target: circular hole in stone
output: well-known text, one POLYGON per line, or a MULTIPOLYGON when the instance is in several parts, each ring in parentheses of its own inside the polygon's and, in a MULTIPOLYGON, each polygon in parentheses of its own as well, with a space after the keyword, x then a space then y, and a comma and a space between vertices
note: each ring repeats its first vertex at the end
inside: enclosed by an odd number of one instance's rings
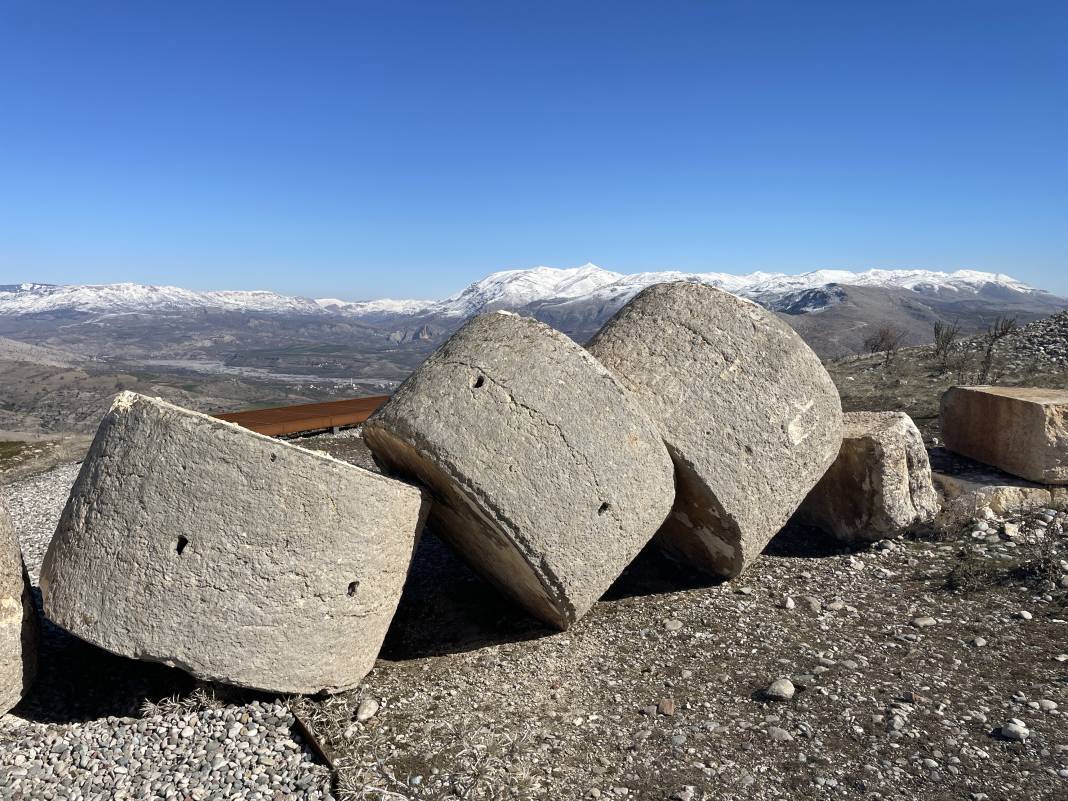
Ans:
POLYGON ((479 388, 484 385, 485 379, 483 375, 479 375, 472 381, 472 388, 479 388))
POLYGON ((189 542, 187 538, 183 536, 179 536, 176 547, 176 551, 178 555, 181 555, 187 546, 189 542))
POLYGON ((277 454, 273 453, 272 453, 270 457, 271 462, 275 462, 277 459, 277 454))
POLYGON ((353 581, 348 585, 347 592, 348 597, 354 597, 357 593, 359 582, 357 581, 353 581))
POLYGON ((603 502, 598 509, 598 515, 602 515, 606 513, 610 507, 610 504, 607 502, 603 502))

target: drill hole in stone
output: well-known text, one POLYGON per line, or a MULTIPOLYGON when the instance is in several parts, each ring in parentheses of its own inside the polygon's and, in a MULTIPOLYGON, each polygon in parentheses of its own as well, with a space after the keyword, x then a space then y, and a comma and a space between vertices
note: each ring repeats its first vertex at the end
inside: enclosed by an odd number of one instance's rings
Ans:
POLYGON ((472 388, 479 388, 484 385, 485 379, 483 375, 479 375, 472 381, 472 388))
POLYGON ((358 581, 354 581, 348 584, 347 593, 348 597, 355 597, 357 593, 359 583, 358 581))
POLYGON ((610 508, 610 504, 607 502, 603 502, 598 509, 598 515, 600 516, 605 514, 608 510, 610 508))
POLYGON ((177 555, 182 555, 189 542, 187 538, 183 536, 179 536, 177 543, 176 549, 177 555))
POLYGON ((278 454, 272 453, 270 457, 270 461, 274 463, 277 459, 277 455, 278 454))

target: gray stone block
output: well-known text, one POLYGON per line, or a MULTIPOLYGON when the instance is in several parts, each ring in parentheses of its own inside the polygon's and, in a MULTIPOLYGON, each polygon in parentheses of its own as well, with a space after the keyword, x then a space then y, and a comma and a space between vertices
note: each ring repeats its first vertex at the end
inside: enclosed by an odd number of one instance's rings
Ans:
POLYGON ((606 323, 588 345, 590 351, 623 381, 658 425, 676 465, 677 500, 674 511, 656 538, 666 549, 694 567, 723 576, 736 576, 755 558, 789 518, 836 457, 841 440, 841 408, 837 389, 816 355, 787 324, 755 304, 704 284, 676 282, 655 285, 643 290, 606 323))
POLYGON ((536 320, 497 312, 472 319, 420 367, 364 426, 364 438, 386 470, 417 478, 430 487, 436 499, 430 516, 436 528, 478 572, 540 619, 563 630, 590 608, 652 536, 670 510, 673 494, 672 463, 653 423, 610 373, 572 340, 536 320))
POLYGON ((72 492, 42 566, 41 584, 47 616, 77 636, 117 654, 179 667, 200 678, 271 691, 299 693, 332 692, 354 687, 372 667, 399 600, 417 538, 429 505, 418 488, 156 399, 123 392, 104 418, 72 492))
POLYGON ((30 590, 31 586, 24 564, 19 543, 6 509, 0 503, 0 715, 6 713, 25 696, 33 682, 37 669, 39 634, 39 623, 30 590))
POLYGON ((843 542, 862 543, 901 535, 912 525, 932 521, 939 511, 939 499, 933 484, 931 467, 921 434, 908 414, 897 412, 853 412, 844 414, 843 440, 838 457, 801 506, 798 514, 807 521, 824 529, 843 542))

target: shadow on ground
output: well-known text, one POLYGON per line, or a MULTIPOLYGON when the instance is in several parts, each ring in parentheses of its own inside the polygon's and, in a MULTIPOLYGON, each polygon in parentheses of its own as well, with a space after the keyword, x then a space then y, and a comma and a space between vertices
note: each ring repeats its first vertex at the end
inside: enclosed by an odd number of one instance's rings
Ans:
MULTIPOLYGON (((195 679, 182 671, 161 665, 119 657, 79 639, 49 621, 41 614, 41 636, 37 677, 30 692, 15 709, 13 713, 28 720, 46 723, 73 723, 109 717, 138 716, 143 703, 189 692, 196 686, 195 679)), ((40 590, 34 587, 34 601, 40 614, 41 610, 40 590)))
MULTIPOLYGON (((555 630, 539 622, 471 570, 453 551, 431 532, 426 531, 415 553, 401 601, 384 643, 380 657, 393 661, 430 657, 474 650, 492 645, 532 640, 554 634, 555 630)), ((631 597, 666 593, 717 585, 723 580, 701 575, 666 557, 658 547, 649 544, 635 559, 602 597, 602 603, 631 597)))
POLYGON ((818 528, 801 523, 792 519, 768 544, 761 555, 791 558, 824 558, 838 556, 868 549, 867 543, 859 543, 854 547, 849 547, 838 541, 828 533, 818 528))
POLYGON ((469 651, 496 644, 536 639, 554 632, 531 617, 474 572, 449 548, 430 531, 426 529, 415 552, 400 603, 384 642, 380 657, 386 660, 399 661, 469 651))

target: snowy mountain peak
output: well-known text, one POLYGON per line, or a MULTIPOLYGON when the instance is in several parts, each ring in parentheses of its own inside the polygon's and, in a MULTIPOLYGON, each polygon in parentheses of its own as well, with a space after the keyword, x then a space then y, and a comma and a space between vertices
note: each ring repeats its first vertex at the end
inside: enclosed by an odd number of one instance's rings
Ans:
POLYGON ((1047 294, 1006 275, 964 269, 950 273, 925 270, 820 270, 797 275, 757 271, 746 275, 668 271, 621 274, 589 263, 573 268, 536 267, 495 272, 441 301, 390 299, 347 301, 335 298, 313 300, 265 291, 223 291, 199 292, 176 287, 124 283, 97 285, 54 285, 31 283, 0 285, 0 315, 41 314, 68 312, 103 314, 181 311, 198 309, 344 316, 374 322, 428 316, 461 319, 480 312, 508 309, 542 310, 591 303, 603 313, 612 311, 648 285, 668 281, 690 281, 708 284, 775 308, 777 303, 794 303, 797 294, 834 285, 879 287, 947 297, 967 297, 994 289, 1026 295, 1047 294))
POLYGON ((198 292, 177 287, 123 283, 96 285, 55 285, 25 283, 0 286, 0 314, 10 315, 73 312, 97 314, 133 313, 208 309, 242 311, 287 312, 319 312, 319 307, 311 300, 281 295, 271 291, 253 290, 198 292))

